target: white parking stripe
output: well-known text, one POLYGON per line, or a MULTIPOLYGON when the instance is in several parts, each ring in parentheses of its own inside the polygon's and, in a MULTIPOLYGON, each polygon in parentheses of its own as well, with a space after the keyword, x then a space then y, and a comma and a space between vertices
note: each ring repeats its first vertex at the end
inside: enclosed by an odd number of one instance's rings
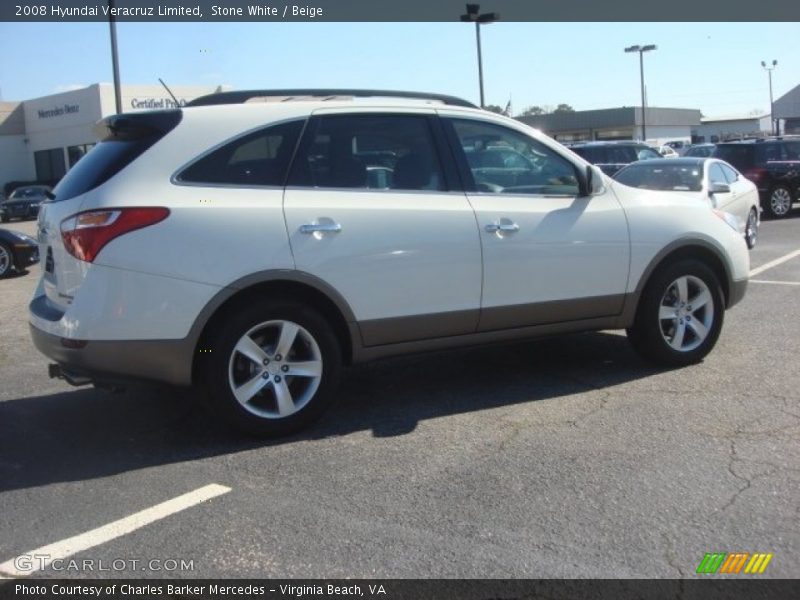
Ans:
POLYGON ((788 254, 767 263, 750 271, 749 275, 751 278, 767 270, 783 263, 799 255, 800 255, 800 248, 788 254))
POLYGON ((31 551, 0 564, 0 576, 11 577, 24 577, 32 574, 31 569, 19 569, 19 565, 26 565, 35 560, 35 569, 43 569, 54 560, 62 559, 117 538, 159 520, 231 491, 231 488, 216 484, 211 484, 92 530, 31 551))
POLYGON ((800 282, 787 281, 765 280, 759 280, 751 279, 750 282, 753 283, 774 284, 779 285, 800 286, 800 282))

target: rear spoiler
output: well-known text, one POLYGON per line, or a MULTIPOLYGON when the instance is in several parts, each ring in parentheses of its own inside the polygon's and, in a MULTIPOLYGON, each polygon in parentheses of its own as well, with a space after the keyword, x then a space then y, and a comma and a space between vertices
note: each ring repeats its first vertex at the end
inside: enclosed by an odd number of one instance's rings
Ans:
POLYGON ((167 109, 163 110, 146 111, 113 115, 103 118, 94 125, 93 133, 99 141, 122 140, 132 141, 152 137, 160 138, 177 126, 181 119, 183 114, 181 109, 167 109))

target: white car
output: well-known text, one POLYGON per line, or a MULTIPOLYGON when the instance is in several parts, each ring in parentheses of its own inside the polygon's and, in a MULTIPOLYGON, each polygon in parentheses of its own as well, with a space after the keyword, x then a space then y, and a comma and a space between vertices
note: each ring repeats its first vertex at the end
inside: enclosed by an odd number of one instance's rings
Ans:
POLYGON ((201 98, 180 109, 109 116, 99 124, 100 142, 59 183, 53 200, 43 204, 38 225, 43 274, 29 309, 34 344, 54 362, 49 371, 74 383, 108 384, 135 378, 199 387, 231 423, 257 434, 278 435, 295 431, 320 415, 332 400, 342 366, 391 355, 579 331, 626 328, 636 350, 658 363, 677 366, 699 362, 716 344, 725 311, 744 297, 750 261, 744 241, 725 216, 690 198, 664 200, 663 195, 618 184, 563 146, 523 124, 448 96, 348 90, 287 90, 223 93, 201 98), (526 158, 511 166, 493 159, 504 146, 526 158))
POLYGON ((662 157, 671 159, 678 158, 680 155, 678 151, 672 147, 668 145, 661 145, 658 150, 662 157))
POLYGON ((760 222, 760 212, 759 195, 756 185, 746 178, 727 162, 718 159, 697 157, 683 157, 666 163, 660 160, 648 160, 631 164, 616 173, 614 179, 632 187, 685 195, 690 194, 702 202, 732 215, 736 218, 736 226, 745 239, 748 248, 753 248, 756 244, 760 222))

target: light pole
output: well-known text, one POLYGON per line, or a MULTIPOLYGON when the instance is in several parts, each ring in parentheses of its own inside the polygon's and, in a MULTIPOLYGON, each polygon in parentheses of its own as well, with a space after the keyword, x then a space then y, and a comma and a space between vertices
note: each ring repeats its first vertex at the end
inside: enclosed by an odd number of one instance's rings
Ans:
POLYGON ((122 113, 121 91, 117 43, 116 28, 116 21, 114 13, 114 0, 108 0, 111 50, 113 77, 115 96, 115 106, 117 115, 122 113))
POLYGON ((479 83, 480 91, 480 106, 484 108, 484 92, 480 28, 480 24, 489 24, 499 20, 500 16, 497 12, 480 14, 480 4, 466 4, 466 13, 460 16, 461 22, 474 22, 476 29, 477 52, 478 58, 479 83))
POLYGON ((640 62, 641 96, 641 108, 642 142, 646 141, 645 105, 645 89, 643 63, 643 54, 646 52, 657 49, 656 45, 651 44, 642 46, 636 45, 631 46, 624 49, 625 53, 635 52, 639 52, 640 62))
POLYGON ((777 60, 773 60, 770 67, 765 61, 761 61, 761 65, 768 73, 769 82, 770 102, 770 110, 771 128, 773 135, 778 135, 778 132, 776 130, 776 125, 774 117, 773 106, 772 72, 776 68, 777 64, 777 60))

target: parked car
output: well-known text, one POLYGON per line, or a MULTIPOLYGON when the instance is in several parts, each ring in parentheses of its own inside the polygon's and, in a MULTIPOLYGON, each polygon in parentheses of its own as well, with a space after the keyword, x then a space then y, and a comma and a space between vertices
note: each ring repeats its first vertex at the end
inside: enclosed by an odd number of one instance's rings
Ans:
POLYGON ((775 218, 786 217, 792 209, 792 204, 800 199, 800 137, 779 137, 754 140, 718 143, 712 155, 733 165, 747 178, 755 183, 759 191, 762 206, 767 214, 775 218))
POLYGON ((654 192, 621 185, 553 140, 522 123, 448 96, 353 90, 282 90, 220 93, 196 99, 184 108, 109 116, 100 123, 101 142, 66 174, 42 208, 39 222, 40 252, 47 261, 28 313, 35 346, 55 363, 49 371, 74 383, 116 384, 132 377, 192 386, 232 423, 256 434, 278 435, 297 430, 319 416, 332 401, 343 365, 394 355, 579 331, 624 328, 637 352, 657 363, 676 366, 698 362, 716 345, 726 311, 744 296, 750 267, 746 245, 725 214, 687 197, 664 202, 654 192), (482 170, 468 159, 494 147, 512 148, 526 163, 482 170), (388 171, 372 188, 369 167, 378 165, 388 171), (269 96, 303 98, 285 102, 248 102, 269 96))
POLYGON ((21 272, 31 265, 36 264, 39 260, 38 249, 38 242, 32 238, 22 233, 0 228, 0 279, 7 277, 14 271, 21 272))
POLYGON ((660 155, 665 158, 675 158, 679 157, 679 153, 675 149, 668 145, 662 145, 658 150, 660 155))
POLYGON ((0 202, 0 221, 7 222, 14 218, 25 219, 35 219, 38 214, 41 203, 47 199, 47 195, 51 190, 50 186, 36 185, 16 188, 5 201, 0 202))
POLYGON ((611 141, 607 142, 582 142, 569 145, 570 150, 574 152, 589 162, 601 168, 604 173, 611 176, 624 166, 638 160, 657 158, 662 158, 658 151, 644 143, 629 141, 611 141))
POLYGON ((717 159, 681 157, 667 162, 656 160, 641 161, 628 165, 615 174, 614 179, 624 184, 635 188, 653 190, 684 195, 690 194, 713 208, 729 213, 737 218, 737 227, 750 249, 756 244, 760 219, 760 211, 758 191, 755 185, 744 177, 730 165, 717 159))
POLYGON ((663 145, 672 148, 679 155, 683 155, 690 145, 689 141, 679 140, 675 140, 673 141, 669 141, 664 143, 663 145))
POLYGON ((685 151, 683 155, 685 157, 706 157, 711 156, 717 144, 709 143, 702 143, 700 144, 694 144, 688 147, 685 151))

